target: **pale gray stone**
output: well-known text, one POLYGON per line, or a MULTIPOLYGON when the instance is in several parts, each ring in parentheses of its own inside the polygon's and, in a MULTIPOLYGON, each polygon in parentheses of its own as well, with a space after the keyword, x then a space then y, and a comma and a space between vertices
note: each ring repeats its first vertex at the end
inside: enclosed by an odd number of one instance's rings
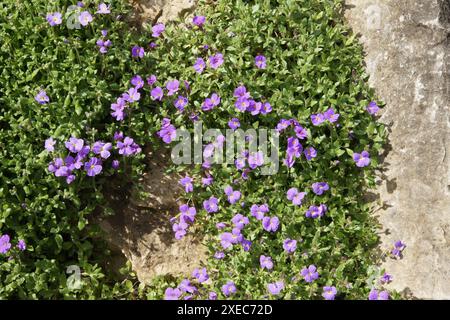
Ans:
POLYGON ((347 0, 345 16, 354 32, 359 34, 366 53, 365 59, 371 85, 387 106, 382 110, 380 121, 390 126, 389 141, 384 157, 384 170, 380 176, 379 197, 380 207, 376 212, 384 230, 380 230, 383 250, 390 248, 395 240, 403 240, 407 246, 402 260, 386 259, 382 266, 395 278, 389 288, 412 294, 414 297, 426 299, 450 299, 450 173, 449 66, 450 0, 347 0))

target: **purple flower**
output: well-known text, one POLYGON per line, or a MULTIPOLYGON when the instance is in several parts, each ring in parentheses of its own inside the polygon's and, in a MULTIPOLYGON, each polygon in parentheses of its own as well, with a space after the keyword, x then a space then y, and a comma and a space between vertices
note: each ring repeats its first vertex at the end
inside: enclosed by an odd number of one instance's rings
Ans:
POLYGON ((98 11, 95 13, 102 14, 109 14, 110 12, 110 6, 105 4, 106 3, 102 3, 98 5, 98 11))
POLYGON ((232 218, 231 222, 235 225, 234 226, 239 229, 243 229, 245 226, 245 225, 249 224, 249 219, 241 214, 237 214, 232 218))
POLYGON ((202 105, 202 110, 204 111, 208 111, 219 105, 221 100, 220 96, 216 93, 213 93, 210 98, 205 99, 205 100, 202 105))
POLYGON ((292 159, 293 162, 295 160, 293 159, 300 157, 303 150, 303 147, 299 141, 299 139, 295 137, 289 137, 287 140, 287 154, 288 158, 292 159))
POLYGON ((123 99, 131 103, 136 102, 140 100, 140 94, 137 88, 133 87, 132 87, 123 95, 123 99))
POLYGON ((178 300, 182 294, 181 290, 177 288, 167 288, 165 291, 165 295, 164 300, 178 300))
POLYGON ((166 88, 168 91, 167 95, 170 96, 177 92, 179 89, 179 81, 175 79, 176 80, 168 81, 167 85, 166 83, 166 88))
POLYGON ((329 108, 324 114, 325 119, 332 123, 336 122, 338 119, 340 115, 334 112, 335 111, 331 108, 329 108))
POLYGON ((378 290, 374 289, 372 289, 369 293, 368 300, 377 300, 378 298, 378 290))
POLYGON ((239 99, 248 99, 250 98, 250 94, 247 91, 246 87, 242 85, 235 89, 233 94, 234 96, 235 97, 239 99))
POLYGON ((235 118, 233 118, 228 122, 228 126, 233 130, 235 130, 240 127, 240 123, 239 119, 235 118))
POLYGON ((172 229, 175 233, 175 237, 178 241, 186 235, 186 229, 188 228, 188 224, 184 222, 180 221, 179 223, 174 223, 172 227, 172 229))
POLYGON ((221 251, 217 251, 219 252, 215 252, 214 257, 214 258, 219 260, 224 258, 225 257, 225 253, 221 251))
POLYGON ((174 105, 179 111, 183 112, 186 105, 187 105, 188 101, 188 99, 187 98, 182 96, 177 96, 179 97, 175 100, 174 105))
POLYGON ((154 75, 152 75, 148 77, 147 79, 147 83, 150 87, 151 86, 157 81, 157 77, 154 75))
POLYGON ((266 58, 262 55, 257 55, 255 58, 255 64, 257 68, 261 69, 265 69, 266 67, 266 58))
POLYGON ((222 65, 224 61, 223 56, 221 53, 218 53, 214 55, 209 57, 209 64, 211 68, 216 69, 222 65))
POLYGON ((283 248, 287 253, 291 253, 295 252, 295 251, 297 247, 297 242, 298 241, 287 238, 289 239, 284 240, 283 244, 283 248))
POLYGON ((303 139, 307 138, 307 133, 306 129, 299 125, 297 126, 295 126, 294 129, 295 133, 298 138, 303 140, 303 139))
POLYGON ((125 113, 124 111, 126 106, 124 101, 122 100, 124 99, 119 98, 118 101, 120 99, 120 103, 115 103, 111 104, 111 110, 114 112, 111 112, 111 116, 112 116, 118 121, 122 121, 125 117, 125 113))
POLYGON ((232 232, 225 232, 220 235, 221 244, 224 249, 226 249, 234 244, 236 244, 242 241, 243 239, 243 235, 241 234, 241 230, 238 228, 233 228, 232 232))
POLYGON ((218 199, 213 196, 212 195, 209 199, 204 201, 203 204, 204 209, 209 213, 213 213, 218 211, 218 199))
POLYGON ((229 281, 224 285, 222 287, 222 291, 224 295, 228 297, 229 296, 232 294, 234 294, 236 291, 237 290, 235 285, 233 281, 229 281))
POLYGON ((117 143, 117 147, 119 150, 119 154, 126 156, 128 156, 136 154, 140 152, 141 152, 141 148, 135 143, 133 139, 129 137, 125 137, 123 141, 118 141, 117 143))
POLYGON ((285 119, 281 119, 278 124, 277 123, 276 130, 279 132, 281 132, 288 128, 291 123, 290 121, 285 119))
POLYGON ((108 33, 108 30, 104 29, 100 31, 102 32, 101 33, 103 37, 106 37, 108 33))
POLYGON ((305 192, 299 192, 297 188, 290 188, 287 192, 287 199, 292 201, 293 204, 299 206, 302 204, 302 201, 306 194, 305 192))
POLYGON ((70 141, 66 141, 65 144, 66 148, 71 152, 76 153, 82 150, 84 143, 83 139, 79 139, 72 137, 68 140, 70 141))
POLYGON ((39 104, 44 105, 42 104, 47 104, 49 102, 49 98, 44 90, 40 90, 39 92, 34 98, 39 104))
POLYGON ((313 147, 309 147, 304 150, 304 152, 305 156, 308 161, 316 157, 317 156, 317 152, 313 147))
POLYGON ((187 223, 193 223, 197 212, 195 207, 190 207, 186 204, 184 204, 180 206, 179 209, 181 213, 180 217, 180 221, 187 223))
POLYGON ((112 45, 112 42, 110 40, 106 40, 101 39, 97 40, 96 45, 100 47, 99 48, 100 53, 105 54, 110 46, 112 45))
POLYGON ((195 286, 192 285, 188 279, 183 279, 178 287, 182 292, 189 293, 193 293, 197 290, 195 286))
POLYGON ((192 185, 193 179, 191 177, 187 176, 181 179, 180 179, 179 183, 184 187, 186 192, 188 193, 193 191, 193 183, 192 185))
POLYGON ((113 160, 111 165, 113 169, 117 169, 116 170, 119 168, 120 164, 119 160, 113 160))
POLYGON ((253 100, 250 100, 249 102, 250 104, 246 111, 250 112, 253 115, 258 115, 260 112, 262 107, 262 103, 261 102, 257 102, 253 100))
POLYGON ((314 206, 314 205, 309 207, 309 210, 306 211, 305 216, 309 218, 313 218, 314 219, 323 216, 327 210, 327 207, 324 205, 322 204, 318 206, 314 206))
POLYGON ((165 25, 162 23, 161 23, 154 25, 152 28, 152 36, 156 38, 157 37, 158 37, 163 33, 165 29, 165 25))
POLYGON ((202 185, 204 186, 208 186, 212 184, 214 180, 212 176, 207 176, 209 177, 203 177, 202 180, 202 185))
POLYGON ((130 80, 131 84, 136 88, 134 89, 139 89, 143 87, 145 83, 144 82, 141 76, 137 75, 136 75, 130 80))
POLYGON ((162 126, 161 130, 157 133, 162 139, 166 144, 168 144, 172 142, 176 137, 176 128, 170 123, 170 119, 166 118, 165 117, 162 121, 162 126))
POLYGON ((370 159, 369 154, 367 151, 363 151, 360 153, 353 153, 353 159, 355 162, 357 167, 365 167, 369 165, 371 160, 370 159))
POLYGON ((246 252, 250 250, 252 243, 251 241, 243 238, 241 241, 241 245, 242 245, 244 251, 246 251, 246 252))
POLYGON ((311 115, 311 120, 313 125, 317 126, 324 122, 326 120, 323 114, 315 114, 311 115))
POLYGON ((145 53, 144 48, 136 45, 133 47, 131 51, 133 59, 134 58, 143 58, 145 53))
POLYGON ((278 217, 274 216, 276 217, 265 217, 262 219, 262 223, 263 227, 266 231, 272 232, 276 232, 278 229, 279 225, 279 221, 278 217))
POLYGON ((251 215, 257 219, 258 220, 262 220, 264 217, 266 215, 264 214, 269 212, 269 208, 267 204, 264 204, 259 206, 255 204, 253 205, 252 205, 250 209, 251 215))
POLYGON ((60 25, 62 22, 62 14, 58 12, 53 12, 55 13, 49 13, 46 15, 46 19, 48 23, 52 26, 60 25))
POLYGON ((91 158, 89 161, 84 164, 84 167, 87 173, 87 175, 92 177, 97 175, 101 173, 102 169, 102 165, 100 160, 97 158, 91 158))
POLYGON ((310 283, 317 279, 318 279, 319 275, 317 271, 316 272, 316 267, 315 265, 311 265, 308 267, 306 267, 301 270, 301 274, 304 278, 304 280, 308 283, 310 283))
POLYGON ((78 18, 79 21, 82 26, 87 26, 91 21, 92 23, 93 18, 91 14, 87 11, 82 11, 84 12, 81 12, 78 18))
POLYGON ((386 291, 381 291, 380 293, 379 291, 378 300, 389 300, 389 293, 386 291))
POLYGON ((204 16, 194 16, 193 20, 193 24, 199 27, 202 27, 206 20, 206 17, 204 16))
POLYGON ((225 228, 226 226, 227 225, 223 222, 218 222, 220 223, 216 223, 216 228, 220 230, 225 228))
POLYGON ((271 258, 272 257, 261 255, 259 260, 260 262, 260 266, 262 269, 266 268, 267 270, 271 270, 273 267, 273 262, 271 258))
POLYGON ((391 282, 393 278, 392 275, 389 274, 385 272, 381 278, 380 281, 382 284, 386 284, 391 282))
POLYGON ((315 182, 317 183, 313 183, 312 186, 313 192, 317 195, 322 195, 325 191, 329 190, 329 186, 328 183, 324 182, 315 182))
POLYGON ((95 154, 98 154, 102 157, 100 158, 106 159, 110 157, 110 151, 112 147, 112 144, 110 143, 105 143, 98 141, 99 142, 95 142, 92 148, 92 152, 95 154))
POLYGON ((20 251, 22 251, 26 250, 26 244, 24 240, 20 239, 18 242, 17 247, 20 251))
POLYGON ((118 132, 120 131, 116 131, 114 134, 114 140, 116 141, 123 140, 124 136, 123 132, 122 131, 118 132))
POLYGON ((209 292, 209 298, 207 299, 212 300, 217 300, 217 293, 212 291, 213 292, 209 292))
POLYGON ((208 269, 204 268, 200 270, 196 268, 193 272, 192 275, 194 277, 198 280, 199 283, 202 283, 208 280, 209 278, 209 274, 208 276, 207 270, 208 269))
POLYGON ((236 203, 241 197, 241 193, 238 191, 234 191, 231 186, 227 186, 224 190, 225 193, 228 197, 228 201, 232 204, 236 203))
POLYGON ((322 296, 327 300, 334 300, 337 293, 337 291, 335 287, 333 286, 327 286, 323 287, 323 292, 322 296))
POLYGON ((250 105, 250 101, 246 98, 242 97, 243 98, 238 98, 234 105, 235 105, 236 109, 243 112, 247 111, 250 105))
POLYGON ((53 152, 54 150, 54 146, 56 143, 56 141, 51 137, 45 140, 45 145, 44 143, 45 149, 49 152, 53 152))
POLYGON ((367 105, 366 110, 369 114, 374 115, 380 110, 380 109, 376 103, 377 102, 371 101, 373 102, 370 102, 368 106, 367 105))
POLYGON ((244 168, 246 164, 246 159, 243 157, 238 157, 235 161, 235 165, 238 170, 240 170, 244 169, 244 168))
POLYGON ((264 102, 261 108, 260 112, 264 115, 270 113, 272 111, 272 107, 270 103, 268 102, 264 102))
POLYGON ((248 159, 249 167, 252 169, 254 169, 264 164, 264 155, 262 151, 258 151, 258 152, 250 154, 249 155, 248 159))
POLYGON ((194 67, 194 70, 198 73, 202 73, 206 66, 206 65, 205 61, 201 58, 197 58, 195 63, 193 67, 194 67))
POLYGON ((9 235, 5 234, 0 237, 0 254, 5 254, 10 250, 11 246, 10 239, 9 235))
POLYGON ((402 256, 402 251, 405 249, 406 245, 401 241, 399 240, 395 242, 394 245, 393 249, 391 251, 392 256, 396 258, 401 258, 402 256))
POLYGON ((386 291, 377 292, 379 291, 375 289, 372 289, 369 294, 368 299, 369 300, 389 300, 389 293, 386 291))
POLYGON ((278 281, 274 283, 269 283, 267 286, 269 292, 273 295, 278 295, 284 288, 284 282, 282 281, 278 281))
POLYGON ((156 100, 161 101, 163 97, 163 89, 161 87, 157 86, 151 90, 151 96, 153 100, 156 100))

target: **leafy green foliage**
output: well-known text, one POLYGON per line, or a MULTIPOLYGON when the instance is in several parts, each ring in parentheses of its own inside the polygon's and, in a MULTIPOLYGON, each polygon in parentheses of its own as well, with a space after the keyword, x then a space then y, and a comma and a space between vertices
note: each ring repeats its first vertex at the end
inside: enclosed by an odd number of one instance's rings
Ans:
MULTIPOLYGON (((203 173, 201 167, 174 167, 169 170, 187 172, 196 180, 195 193, 185 198, 199 210, 196 231, 203 235, 211 253, 208 270, 213 281, 201 289, 201 298, 212 290, 220 294, 220 288, 227 280, 234 280, 238 289, 234 298, 267 298, 267 282, 284 280, 286 287, 279 297, 287 299, 321 298, 323 285, 337 286, 339 297, 348 299, 365 298, 371 287, 365 282, 373 273, 376 224, 363 198, 364 190, 374 187, 374 172, 385 135, 385 128, 364 110, 375 97, 367 85, 363 68, 361 47, 343 24, 340 12, 343 6, 339 0, 218 1, 212 4, 201 1, 197 12, 206 15, 207 21, 203 29, 176 23, 169 24, 161 37, 154 40, 158 47, 150 50, 151 30, 140 32, 130 29, 126 19, 129 9, 124 1, 114 1, 111 15, 97 16, 88 27, 71 30, 64 25, 51 28, 45 20, 46 12, 65 11, 71 2, 34 0, 20 3, 8 0, 0 6, 0 67, 0 155, 2 162, 0 173, 0 230, 15 239, 25 239, 29 249, 10 260, 0 256, 0 297, 37 298, 162 298, 165 287, 178 285, 180 279, 157 278, 151 286, 138 288, 130 279, 116 279, 101 266, 107 251, 97 227, 88 222, 96 207, 100 211, 106 206, 101 190, 108 177, 94 179, 82 178, 70 185, 48 173, 46 169, 51 157, 42 149, 45 139, 51 136, 61 143, 73 135, 91 141, 110 140, 115 130, 121 130, 142 145, 158 148, 160 143, 155 135, 163 118, 168 116, 176 127, 192 130, 191 112, 198 112, 205 128, 225 128, 232 117, 238 116, 243 128, 274 128, 280 119, 296 118, 309 132, 308 144, 317 149, 318 157, 309 162, 303 159, 291 169, 281 166, 278 175, 262 176, 257 169, 244 182, 234 166, 214 166, 211 170, 215 183, 204 189, 200 184, 203 173), (147 87, 138 106, 129 112, 124 122, 117 122, 110 116, 110 104, 130 86, 129 81, 134 74, 145 76, 156 73, 160 87, 172 79, 186 80, 190 83, 189 103, 185 113, 178 113, 172 103, 177 95, 159 102, 151 99, 147 87), (264 231, 259 222, 253 220, 244 230, 245 237, 253 242, 249 253, 236 245, 221 261, 211 257, 219 247, 217 222, 228 222, 238 211, 248 216, 251 204, 269 204, 270 214, 280 217, 281 228, 274 234, 264 231), (255 99, 264 99, 271 103, 273 111, 267 115, 236 114, 232 90, 243 83, 255 99), (339 126, 312 126, 309 117, 331 107, 340 113, 339 126), (200 75, 192 67, 198 57, 206 58, 217 51, 224 55, 225 63, 216 70, 208 68, 200 75), (68 290, 66 267, 77 264, 83 271, 84 286, 78 290, 68 290), (237 180, 246 206, 228 205, 222 189, 237 180), (294 207, 286 198, 286 192, 291 187, 309 191, 303 207, 294 207), (311 264, 317 265, 321 278, 309 286, 300 279, 299 270, 311 264), (304 217, 308 205, 326 203, 329 209, 325 217, 313 220, 304 217), (371 152, 371 165, 364 169, 356 167, 350 155, 363 150, 371 152), (222 98, 220 106, 209 112, 200 111, 202 101, 216 91, 222 98), (216 214, 206 214, 201 203, 212 195, 219 197, 221 210, 216 214), (104 28, 113 44, 106 55, 100 54, 95 43, 104 28), (332 189, 323 196, 314 196, 310 189, 312 182, 327 181, 332 189), (262 271, 258 264, 260 254, 272 256, 275 266, 272 272, 262 271), (282 243, 285 238, 298 239, 298 249, 292 256, 283 252, 282 243), (41 106, 32 99, 39 89, 46 89, 51 103, 41 106), (132 59, 130 50, 133 45, 144 46, 146 53, 144 59, 132 59), (267 69, 255 69, 254 56, 264 54, 267 59, 267 69)), ((137 157, 131 173, 124 177, 135 181, 143 168, 137 157)), ((280 156, 284 156, 287 136, 282 136, 280 156)), ((92 13, 99 1, 85 3, 92 13)))

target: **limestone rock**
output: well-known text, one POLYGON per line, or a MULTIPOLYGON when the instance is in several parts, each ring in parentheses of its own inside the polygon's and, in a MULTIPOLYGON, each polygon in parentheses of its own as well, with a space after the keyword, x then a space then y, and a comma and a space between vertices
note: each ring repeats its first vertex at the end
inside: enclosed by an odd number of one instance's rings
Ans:
POLYGON ((380 178, 379 197, 382 207, 377 212, 384 230, 380 230, 383 248, 391 247, 395 240, 402 240, 407 244, 402 261, 387 259, 382 266, 395 278, 389 288, 411 293, 414 297, 426 299, 450 299, 450 133, 449 42, 450 0, 346 0, 346 17, 355 33, 359 33, 366 52, 366 63, 371 85, 387 106, 382 110, 380 120, 390 126, 389 142, 384 159, 384 170, 380 178))
POLYGON ((194 228, 190 228, 187 236, 180 240, 175 240, 170 219, 179 212, 179 205, 177 197, 182 191, 178 182, 180 177, 175 174, 169 175, 165 173, 167 163, 170 161, 170 154, 159 151, 156 153, 147 153, 149 164, 146 172, 142 178, 141 185, 149 196, 144 199, 139 199, 137 190, 132 189, 130 193, 130 199, 125 201, 122 197, 131 190, 124 190, 113 188, 113 192, 109 192, 109 200, 114 209, 115 213, 112 217, 103 218, 98 222, 101 228, 105 231, 106 237, 112 247, 121 252, 131 263, 133 271, 137 274, 139 281, 147 283, 156 275, 189 275, 194 269, 199 267, 206 259, 206 248, 194 234, 194 228))
POLYGON ((168 21, 175 20, 181 14, 192 11, 195 7, 195 0, 131 0, 134 8, 134 15, 133 20, 135 20, 142 24, 145 23, 149 23, 150 24, 158 22, 166 23, 168 21))

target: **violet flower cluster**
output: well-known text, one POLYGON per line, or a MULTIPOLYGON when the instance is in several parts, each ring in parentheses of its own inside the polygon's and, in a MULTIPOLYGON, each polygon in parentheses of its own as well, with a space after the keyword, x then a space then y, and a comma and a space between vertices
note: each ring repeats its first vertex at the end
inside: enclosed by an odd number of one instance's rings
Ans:
POLYGON ((312 114, 311 117, 311 121, 314 126, 317 126, 321 124, 326 121, 333 123, 337 121, 339 119, 340 115, 337 113, 331 108, 328 109, 328 110, 322 113, 316 114, 312 114))
POLYGON ((161 126, 161 129, 157 132, 158 136, 162 139, 164 143, 168 144, 172 142, 176 137, 176 130, 175 126, 171 124, 171 120, 168 118, 163 118, 161 126))
POLYGON ((187 232, 188 227, 194 223, 197 212, 195 207, 191 207, 186 204, 184 204, 179 207, 180 212, 180 216, 178 221, 174 220, 171 221, 175 223, 173 223, 172 228, 175 234, 175 238, 178 240, 182 239, 186 234, 187 232))
MULTIPOLYGON (((197 267, 192 273, 192 280, 186 278, 182 280, 179 285, 175 288, 171 287, 165 289, 164 300, 181 300, 179 299, 188 300, 192 300, 201 293, 198 287, 202 285, 209 280, 209 275, 206 268, 199 269, 197 267)), ((217 300, 217 293, 213 291, 208 293, 209 300, 217 300)))
POLYGON ((254 116, 260 114, 265 115, 271 112, 272 108, 271 104, 267 101, 263 102, 253 100, 250 95, 245 86, 241 85, 235 89, 233 94, 236 99, 234 105, 237 110, 241 112, 249 112, 254 116))
MULTIPOLYGON (((12 247, 11 239, 9 235, 7 234, 5 234, 0 236, 0 254, 6 255, 11 249, 12 247)), ((23 239, 19 239, 16 245, 16 248, 20 251, 25 251, 26 249, 26 244, 24 240, 23 239)))
MULTIPOLYGON (((87 176, 92 177, 99 175, 103 170, 103 162, 110 158, 113 146, 111 142, 96 141, 90 146, 83 139, 79 139, 75 137, 72 137, 64 143, 65 147, 69 153, 65 158, 57 157, 49 164, 48 168, 49 172, 53 173, 56 177, 65 177, 67 184, 72 183, 76 178, 75 171, 84 169, 87 176)), ((114 139, 116 142, 116 149, 119 155, 128 156, 136 155, 141 152, 140 146, 136 144, 132 138, 123 136, 122 132, 116 132, 114 139)), ((50 153, 55 152, 55 147, 56 141, 51 137, 45 141, 44 148, 50 153)), ((115 170, 119 165, 119 160, 113 160, 111 165, 115 170)))

